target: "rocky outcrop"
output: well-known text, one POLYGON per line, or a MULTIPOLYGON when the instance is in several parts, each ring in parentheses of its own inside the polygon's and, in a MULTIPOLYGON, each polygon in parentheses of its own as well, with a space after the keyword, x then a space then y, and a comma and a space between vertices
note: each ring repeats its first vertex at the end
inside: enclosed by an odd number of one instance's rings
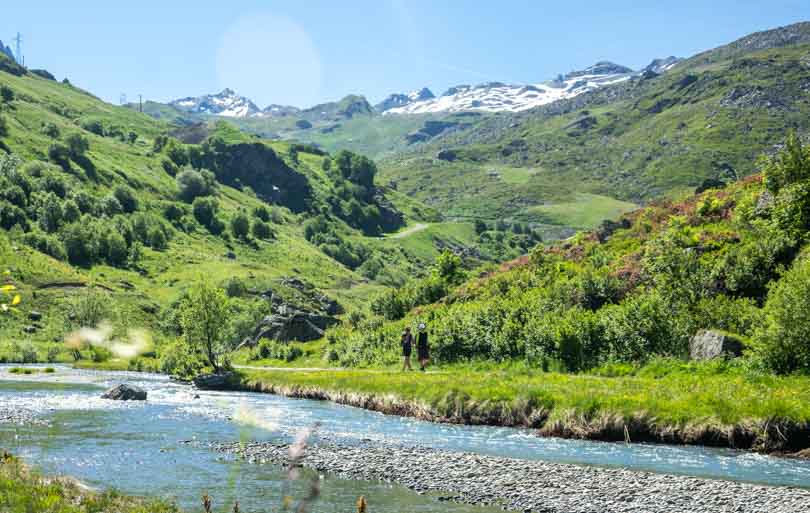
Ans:
POLYGON ((406 94, 396 93, 390 95, 374 107, 379 112, 384 112, 394 108, 405 106, 415 102, 428 100, 436 97, 428 88, 422 88, 421 90, 406 94))
POLYGON ((727 335, 717 331, 711 330, 700 330, 694 335, 690 341, 690 358, 693 360, 708 360, 721 357, 737 357, 742 355, 743 345, 741 341, 735 337, 727 335))
POLYGON ((229 389, 232 383, 234 376, 233 372, 223 372, 225 373, 206 374, 197 376, 193 379, 193 383, 196 388, 204 390, 218 390, 229 389))
POLYGON ((256 328, 253 334, 241 343, 239 347, 254 346, 263 338, 283 342, 295 341, 304 342, 315 340, 322 338, 326 329, 339 323, 339 320, 333 317, 309 312, 305 312, 283 305, 276 313, 265 317, 256 328))
POLYGON ((127 384, 119 384, 107 390, 101 397, 105 399, 113 400, 128 401, 132 400, 139 401, 145 401, 147 398, 147 392, 139 387, 127 384))
POLYGON ((449 149, 443 149, 437 152, 436 157, 438 160, 442 160, 450 162, 456 160, 457 156, 456 151, 449 149))

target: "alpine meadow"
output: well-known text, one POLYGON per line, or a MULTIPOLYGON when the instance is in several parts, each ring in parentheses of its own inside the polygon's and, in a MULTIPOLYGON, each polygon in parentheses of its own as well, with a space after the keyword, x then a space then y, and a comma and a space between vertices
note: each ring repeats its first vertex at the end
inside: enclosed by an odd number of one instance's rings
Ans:
MULTIPOLYGON (((572 42, 572 56, 593 55, 592 66, 522 82, 461 83, 478 71, 430 58, 420 67, 399 54, 413 84, 431 70, 440 85, 452 75, 460 80, 437 96, 427 85, 382 97, 379 89, 403 72, 390 62, 366 60, 350 27, 368 24, 367 43, 392 52, 399 40, 377 37, 382 11, 413 31, 404 7, 358 4, 337 12, 323 3, 289 7, 290 18, 255 14, 231 26, 217 56, 217 78, 222 84, 228 47, 265 56, 277 83, 260 83, 268 70, 247 68, 218 93, 182 91, 189 79, 170 72, 148 79, 167 92, 134 102, 108 100, 114 77, 96 78, 71 55, 77 75, 65 78, 24 63, 21 34, 0 44, 0 511, 19 512, 470 512, 802 512, 810 510, 810 21, 762 30, 691 56, 646 58, 649 64, 631 69, 572 42), (307 105, 291 105, 320 73, 324 84, 356 84, 361 67, 379 71, 379 83, 307 105), (345 24, 344 38, 335 40, 335 25, 345 24), (326 60, 310 62, 310 46, 326 60)), ((485 51, 536 43, 538 60, 551 51, 522 20, 498 45, 458 36, 465 57, 498 70, 485 51)), ((166 44, 167 55, 150 58, 194 74, 197 87, 212 88, 203 60, 153 26, 147 34, 166 44)), ((203 2, 177 36, 200 38, 229 27, 221 8, 203 2)), ((468 15, 500 17, 474 2, 450 18, 442 6, 430 6, 434 17, 460 33, 468 15)), ((147 26, 77 6, 104 31, 147 26)), ((5 34, 18 25, 44 40, 45 26, 22 18, 0 22, 5 34)), ((714 40, 706 34, 689 42, 668 27, 672 52, 714 40)), ((590 27, 595 15, 619 23, 619 13, 597 7, 574 18, 590 27)), ((63 50, 54 42, 50 58, 30 58, 55 66, 63 50)), ((437 56, 450 51, 444 35, 432 42, 437 56)), ((647 12, 627 7, 637 23, 652 23, 647 12)), ((678 20, 698 6, 667 7, 678 20)), ((639 57, 616 44, 617 61, 639 57)), ((539 14, 533 6, 510 6, 528 17, 539 14)), ((715 14, 714 23, 732 25, 732 19, 715 14)))

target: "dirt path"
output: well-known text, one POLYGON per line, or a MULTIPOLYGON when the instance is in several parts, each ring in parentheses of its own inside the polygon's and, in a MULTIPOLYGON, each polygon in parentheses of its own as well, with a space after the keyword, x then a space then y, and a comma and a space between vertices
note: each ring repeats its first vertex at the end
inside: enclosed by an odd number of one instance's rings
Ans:
POLYGON ((427 223, 418 223, 407 229, 397 233, 389 235, 384 238, 391 239, 401 239, 424 230, 431 225, 427 223))

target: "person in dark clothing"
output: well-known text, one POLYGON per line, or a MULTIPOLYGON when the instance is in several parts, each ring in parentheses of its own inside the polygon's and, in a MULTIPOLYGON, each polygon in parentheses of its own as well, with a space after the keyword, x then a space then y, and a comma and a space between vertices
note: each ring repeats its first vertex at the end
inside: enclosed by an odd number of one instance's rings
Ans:
POLYGON ((401 337, 401 342, 403 358, 403 371, 408 370, 412 370, 410 362, 410 358, 412 350, 413 336, 412 336, 410 327, 406 327, 401 337))
POLYGON ((424 323, 420 323, 418 327, 419 332, 417 338, 417 353, 421 371, 425 371, 430 359, 428 340, 428 335, 426 331, 426 326, 424 323))

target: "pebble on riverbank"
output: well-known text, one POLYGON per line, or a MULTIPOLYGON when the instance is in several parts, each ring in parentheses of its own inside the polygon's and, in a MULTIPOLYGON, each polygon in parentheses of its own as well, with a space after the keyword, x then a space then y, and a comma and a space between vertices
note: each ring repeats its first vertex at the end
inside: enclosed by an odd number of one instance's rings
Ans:
MULTIPOLYGON (((368 443, 352 446, 326 442, 309 446, 302 464, 307 467, 343 478, 381 481, 399 484, 420 493, 439 492, 446 494, 442 499, 471 504, 496 505, 515 511, 553 513, 677 513, 734 512, 805 513, 810 511, 810 490, 785 487, 771 487, 735 482, 607 468, 581 466, 506 458, 417 447, 384 446, 368 443)), ((284 465, 288 464, 288 445, 256 442, 245 444, 239 443, 215 444, 210 447, 215 451, 237 455, 251 462, 284 465)))

